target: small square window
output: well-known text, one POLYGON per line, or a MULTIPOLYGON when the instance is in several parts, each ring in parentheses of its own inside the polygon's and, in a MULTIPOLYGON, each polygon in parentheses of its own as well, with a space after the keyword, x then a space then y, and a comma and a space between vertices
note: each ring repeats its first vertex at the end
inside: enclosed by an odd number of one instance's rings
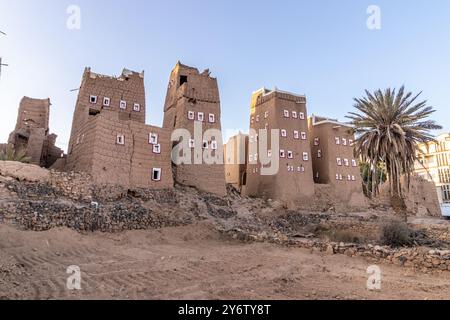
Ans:
POLYGON ((269 116, 269 112, 267 110, 264 115, 264 117, 266 120, 269 116))
POLYGON ((120 103, 120 109, 125 110, 126 110, 127 106, 127 102, 123 100, 121 100, 120 103))
POLYGON ((124 145, 125 143, 125 136, 122 134, 118 134, 116 138, 116 144, 120 145, 124 145))
POLYGON ((315 138, 314 140, 314 144, 315 146, 319 146, 320 144, 320 139, 319 138, 315 138))
POLYGON ((283 137, 287 137, 287 131, 283 129, 282 131, 281 129, 281 136, 283 137))
POLYGON ((209 148, 209 144, 208 141, 204 140, 203 143, 202 147, 203 145, 203 149, 208 149, 209 148))
POLYGON ((110 106, 110 98, 106 97, 104 97, 103 102, 103 106, 108 107, 110 106))
POLYGON ((138 112, 140 112, 140 104, 136 103, 134 103, 133 110, 133 111, 138 112))
POLYGON ((337 164, 338 166, 342 166, 342 159, 341 158, 337 158, 337 164))
POLYGON ((285 118, 289 118, 290 116, 290 112, 288 110, 284 110, 284 116, 285 118))
POLYGON ((305 161, 309 161, 309 156, 308 152, 304 152, 303 155, 303 160, 305 161))
POLYGON ((299 113, 299 117, 301 120, 305 120, 305 114, 302 112, 299 113))
POLYGON ((339 137, 335 137, 335 141, 336 145, 340 145, 340 143, 341 139, 339 137))
POLYGON ((307 140, 307 136, 306 132, 302 132, 301 135, 301 139, 303 140, 307 140))
POLYGON ((322 158, 322 150, 318 150, 318 156, 316 157, 321 158, 322 158))
POLYGON ((191 120, 195 120, 195 112, 193 111, 188 111, 188 119, 191 120))
POLYGON ((288 159, 293 159, 294 157, 294 155, 292 151, 288 151, 287 153, 288 159))
POLYGON ((296 111, 292 111, 292 118, 297 119, 298 117, 298 113, 296 111))
POLYGON ((195 148, 195 140, 193 139, 189 139, 189 146, 191 149, 195 148))
POLYGON ((347 146, 347 139, 343 138, 342 140, 342 144, 343 146, 347 146))
POLYGON ((294 139, 298 140, 299 138, 300 140, 300 136, 299 131, 294 131, 294 139))
POLYGON ((203 112, 199 112, 197 116, 197 120, 201 122, 205 121, 204 120, 204 114, 203 112))
POLYGON ((280 158, 285 158, 286 157, 285 150, 280 150, 280 158))
POLYGON ((149 136, 149 143, 154 145, 157 144, 158 144, 158 135, 153 133, 150 133, 149 136))
POLYGON ((218 149, 218 145, 217 141, 212 141, 211 144, 211 149, 213 150, 217 150, 218 149))
POLYGON ((162 171, 160 168, 153 168, 152 173, 152 180, 155 181, 161 181, 162 171))
POLYGON ((157 145, 153 145, 153 153, 158 154, 162 153, 161 152, 161 145, 159 144, 155 144, 157 145))
POLYGON ((209 123, 215 123, 215 115, 213 114, 209 114, 209 123))
POLYGON ((92 104, 96 104, 97 102, 97 96, 91 95, 90 98, 90 103, 92 104))
POLYGON ((349 165, 349 160, 348 159, 344 159, 344 165, 348 167, 349 165))

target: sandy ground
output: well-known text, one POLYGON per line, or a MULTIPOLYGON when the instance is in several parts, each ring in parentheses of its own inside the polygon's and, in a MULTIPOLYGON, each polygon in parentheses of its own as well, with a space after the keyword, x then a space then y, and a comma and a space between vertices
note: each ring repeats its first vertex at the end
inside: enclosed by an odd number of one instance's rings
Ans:
POLYGON ((19 231, 9 226, 0 225, 0 299, 450 299, 450 273, 423 274, 413 270, 390 265, 380 265, 383 274, 381 291, 375 292, 366 290, 367 268, 371 263, 361 258, 351 258, 341 255, 328 255, 303 249, 290 248, 260 243, 247 244, 222 238, 207 222, 190 226, 148 231, 136 231, 117 234, 93 234, 83 235, 67 229, 57 229, 41 233, 19 231), (81 291, 70 291, 66 289, 66 268, 71 265, 80 266, 82 274, 81 291))

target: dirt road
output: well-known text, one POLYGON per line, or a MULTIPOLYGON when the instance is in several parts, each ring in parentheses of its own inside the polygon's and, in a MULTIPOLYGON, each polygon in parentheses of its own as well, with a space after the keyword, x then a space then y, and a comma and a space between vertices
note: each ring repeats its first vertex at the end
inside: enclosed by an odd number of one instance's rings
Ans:
POLYGON ((371 292, 366 289, 367 268, 371 263, 361 258, 351 258, 340 255, 327 255, 303 249, 289 248, 259 243, 247 244, 222 238, 208 222, 190 226, 147 231, 136 231, 117 234, 103 234, 99 233, 83 235, 67 229, 56 229, 41 233, 19 231, 9 226, 0 225, 0 299, 207 299, 450 299, 450 273, 422 274, 413 270, 389 265, 380 265, 383 273, 381 292, 371 292), (75 265, 81 268, 81 291, 66 290, 67 266, 75 265))

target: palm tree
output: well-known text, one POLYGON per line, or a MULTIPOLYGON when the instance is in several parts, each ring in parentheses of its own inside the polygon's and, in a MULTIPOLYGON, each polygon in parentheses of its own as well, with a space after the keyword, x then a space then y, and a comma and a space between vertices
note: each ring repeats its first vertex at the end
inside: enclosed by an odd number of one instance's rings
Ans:
MULTIPOLYGON (((406 175, 409 190, 411 177, 419 151, 418 144, 435 140, 430 131, 443 128, 434 121, 427 118, 436 111, 427 105, 427 101, 416 102, 421 93, 414 95, 410 92, 406 93, 403 85, 398 92, 389 88, 383 92, 379 90, 372 93, 366 90, 366 97, 356 98, 354 107, 360 112, 352 112, 347 116, 354 127, 354 132, 356 136, 355 147, 355 155, 360 157, 362 162, 368 163, 370 170, 369 175, 376 177, 378 169, 381 165, 385 167, 390 185, 391 197, 396 200, 403 200, 401 181, 401 176, 406 175)), ((377 184, 381 180, 369 178, 371 182, 377 184)), ((371 190, 376 190, 378 186, 372 186, 371 190)))

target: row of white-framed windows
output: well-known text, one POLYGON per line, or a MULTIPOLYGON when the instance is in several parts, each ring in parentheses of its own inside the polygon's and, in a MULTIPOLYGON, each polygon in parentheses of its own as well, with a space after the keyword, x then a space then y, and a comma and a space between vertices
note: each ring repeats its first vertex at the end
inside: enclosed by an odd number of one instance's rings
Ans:
MULTIPOLYGON (((196 118, 196 113, 193 111, 188 111, 188 119, 191 120, 196 120, 197 118, 197 121, 204 122, 205 120, 205 114, 202 112, 197 112, 197 116, 196 118)), ((208 122, 211 123, 215 123, 216 121, 215 114, 209 114, 208 118, 208 122)))
MULTIPOLYGON (((211 150, 217 150, 218 148, 218 142, 214 140, 212 141, 203 140, 202 144, 202 148, 206 150, 211 148, 211 150)), ((193 139, 189 139, 189 147, 192 149, 196 148, 195 147, 195 140, 193 139)))
MULTIPOLYGON (((111 105, 111 100, 109 97, 105 97, 104 96, 102 105, 105 107, 110 107, 111 105)), ((91 94, 89 100, 91 104, 97 104, 98 101, 98 97, 91 94)), ((127 103, 125 100, 121 100, 119 104, 119 108, 123 110, 126 110, 127 108, 127 103)), ((140 104, 136 103, 134 103, 133 106, 133 111, 138 112, 140 112, 140 104)))
POLYGON ((351 139, 342 138, 342 139, 339 137, 335 137, 335 141, 336 145, 349 146, 351 146, 352 147, 354 143, 355 142, 351 139))
POLYGON ((296 119, 305 120, 305 113, 301 112, 294 111, 290 112, 289 110, 284 110, 283 112, 284 118, 291 118, 296 119))
POLYGON ((304 166, 302 165, 300 166, 296 166, 298 167, 292 166, 287 166, 287 171, 289 172, 296 173, 294 172, 299 173, 305 173, 306 171, 304 166))
POLYGON ((354 182, 355 180, 356 182, 356 176, 352 175, 348 175, 345 177, 344 175, 340 174, 336 174, 336 180, 339 181, 345 181, 345 180, 354 182))
MULTIPOLYGON (((280 150, 280 158, 285 158, 287 157, 289 159, 294 159, 294 153, 291 151, 280 150)), ((309 154, 308 152, 304 152, 302 155, 303 162, 304 161, 309 161, 309 154)))
MULTIPOLYGON (((337 162, 338 167, 339 166, 343 166, 343 165, 347 167, 351 166, 350 165, 350 163, 349 159, 336 158, 337 162)), ((352 167, 357 167, 357 163, 355 159, 352 159, 351 162, 352 167)))

